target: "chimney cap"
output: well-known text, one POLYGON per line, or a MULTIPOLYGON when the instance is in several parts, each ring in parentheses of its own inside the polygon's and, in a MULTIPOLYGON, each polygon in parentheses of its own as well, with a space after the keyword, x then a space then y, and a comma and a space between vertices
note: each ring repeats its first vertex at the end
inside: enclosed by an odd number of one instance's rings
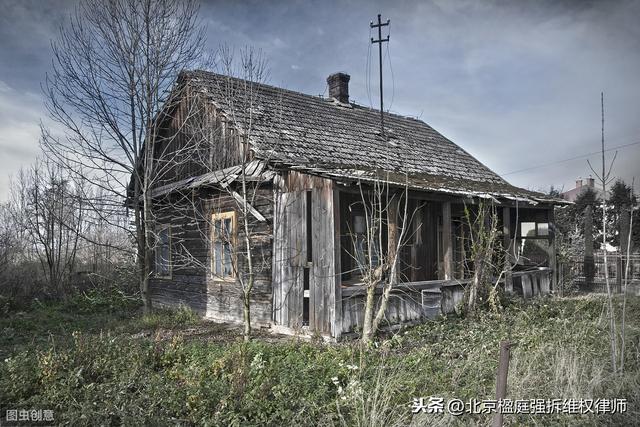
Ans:
POLYGON ((350 80, 350 75, 344 72, 337 72, 330 74, 327 78, 327 83, 329 83, 334 80, 337 79, 347 82, 350 80))

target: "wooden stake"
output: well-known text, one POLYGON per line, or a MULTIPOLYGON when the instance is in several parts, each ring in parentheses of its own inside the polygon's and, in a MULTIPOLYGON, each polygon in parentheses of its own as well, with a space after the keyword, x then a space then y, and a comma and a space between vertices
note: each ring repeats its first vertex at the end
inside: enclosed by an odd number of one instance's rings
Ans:
POLYGON ((505 399, 506 395, 507 381, 510 352, 511 343, 508 341, 501 341, 500 346, 500 352, 496 388, 496 397, 497 405, 496 412, 493 418, 492 427, 501 427, 503 424, 503 415, 499 406, 500 400, 505 399))

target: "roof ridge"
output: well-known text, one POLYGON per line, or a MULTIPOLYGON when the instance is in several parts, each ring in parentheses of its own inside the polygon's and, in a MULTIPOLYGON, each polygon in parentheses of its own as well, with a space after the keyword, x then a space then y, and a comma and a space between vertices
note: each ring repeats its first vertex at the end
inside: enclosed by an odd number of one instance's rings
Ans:
MULTIPOLYGON (((323 101, 330 105, 334 104, 331 99, 322 97, 321 95, 314 95, 291 89, 262 82, 253 82, 254 84, 271 89, 283 91, 293 94, 310 98, 317 101, 323 101)), ((213 76, 225 78, 229 78, 236 81, 249 81, 249 80, 234 76, 201 69, 196 69, 194 70, 185 70, 183 73, 187 75, 192 74, 200 74, 206 77, 213 76)), ((394 117, 402 119, 415 121, 423 124, 433 129, 429 124, 418 118, 404 115, 388 111, 384 111, 385 116, 394 117)), ((350 100, 348 104, 356 108, 374 112, 378 115, 379 111, 373 107, 369 107, 350 100)))

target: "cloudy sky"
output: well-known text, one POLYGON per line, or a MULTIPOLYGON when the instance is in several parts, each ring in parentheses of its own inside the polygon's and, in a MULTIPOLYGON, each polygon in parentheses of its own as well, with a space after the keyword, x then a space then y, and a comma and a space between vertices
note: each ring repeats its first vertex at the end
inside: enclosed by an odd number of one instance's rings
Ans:
MULTIPOLYGON (((262 49, 269 60, 271 84, 315 95, 326 93, 326 76, 338 70, 351 74, 350 97, 362 105, 378 105, 377 52, 370 49, 370 22, 380 13, 391 21, 388 53, 385 46, 385 105, 397 113, 421 118, 512 183, 526 188, 544 189, 550 186, 572 189, 576 178, 590 175, 586 159, 600 148, 600 91, 605 93, 605 130, 607 147, 619 147, 614 174, 628 181, 635 175, 640 180, 640 25, 640 1, 444 1, 343 1, 203 1, 201 15, 211 49, 223 42, 238 48, 248 44, 262 49), (369 57, 373 65, 370 75, 366 72, 369 57)), ((74 8, 75 0, 46 1, 0 0, 0 201, 7 199, 9 176, 32 162, 38 153, 38 122, 45 119, 40 86, 51 64, 50 40, 57 36, 57 30, 74 8)))

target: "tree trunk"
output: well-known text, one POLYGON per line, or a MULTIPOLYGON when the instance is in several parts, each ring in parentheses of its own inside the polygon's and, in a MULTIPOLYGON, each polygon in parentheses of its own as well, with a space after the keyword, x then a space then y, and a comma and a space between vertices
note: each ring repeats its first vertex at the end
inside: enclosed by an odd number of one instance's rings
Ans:
POLYGON ((371 335, 374 337, 377 332, 380 324, 385 314, 388 302, 392 288, 396 285, 397 280, 395 279, 396 271, 396 267, 397 261, 392 266, 391 270, 390 279, 386 284, 374 319, 373 320, 371 330, 371 335))
MULTIPOLYGON (((615 321, 615 316, 612 291, 610 281, 608 269, 608 258, 606 244, 607 244, 606 235, 607 230, 606 225, 607 218, 606 209, 606 202, 603 196, 602 207, 603 216, 602 220, 603 242, 603 255, 605 279, 607 294, 609 316, 610 330, 611 353, 613 373, 617 372, 617 335, 615 321)), ((603 178, 603 194, 606 194, 606 185, 603 178)))
MULTIPOLYGON (((624 248, 626 255, 626 259, 624 273, 624 284, 623 297, 621 327, 620 359, 620 373, 624 372, 626 339, 626 314, 627 292, 629 280, 629 274, 630 262, 629 255, 631 252, 631 241, 633 226, 633 205, 629 206, 628 224, 626 238, 626 245, 624 248)), ((633 190, 633 183, 632 185, 632 192, 633 190)))
POLYGON ((368 343, 372 340, 373 336, 372 325, 372 320, 374 308, 375 298, 375 289, 376 285, 374 284, 368 287, 367 290, 365 308, 364 314, 363 325, 362 337, 361 339, 363 343, 368 343))
POLYGON ((628 253, 628 248, 630 224, 630 210, 627 206, 623 206, 620 213, 619 218, 619 225, 620 237, 619 235, 620 252, 623 256, 627 256, 629 252, 628 253))
MULTIPOLYGON (((243 338, 245 342, 249 342, 251 338, 251 333, 252 325, 251 327, 250 308, 250 291, 248 292, 243 292, 243 315, 244 323, 243 338)), ((253 279, 252 277, 249 278, 250 285, 252 288, 253 279)))
POLYGON ((143 235, 144 237, 142 243, 143 253, 143 258, 141 290, 141 296, 143 304, 143 310, 145 314, 149 313, 152 308, 152 304, 149 291, 149 282, 151 274, 151 268, 153 256, 152 244, 152 226, 151 199, 148 188, 143 191, 143 219, 142 223, 143 227, 143 235))

